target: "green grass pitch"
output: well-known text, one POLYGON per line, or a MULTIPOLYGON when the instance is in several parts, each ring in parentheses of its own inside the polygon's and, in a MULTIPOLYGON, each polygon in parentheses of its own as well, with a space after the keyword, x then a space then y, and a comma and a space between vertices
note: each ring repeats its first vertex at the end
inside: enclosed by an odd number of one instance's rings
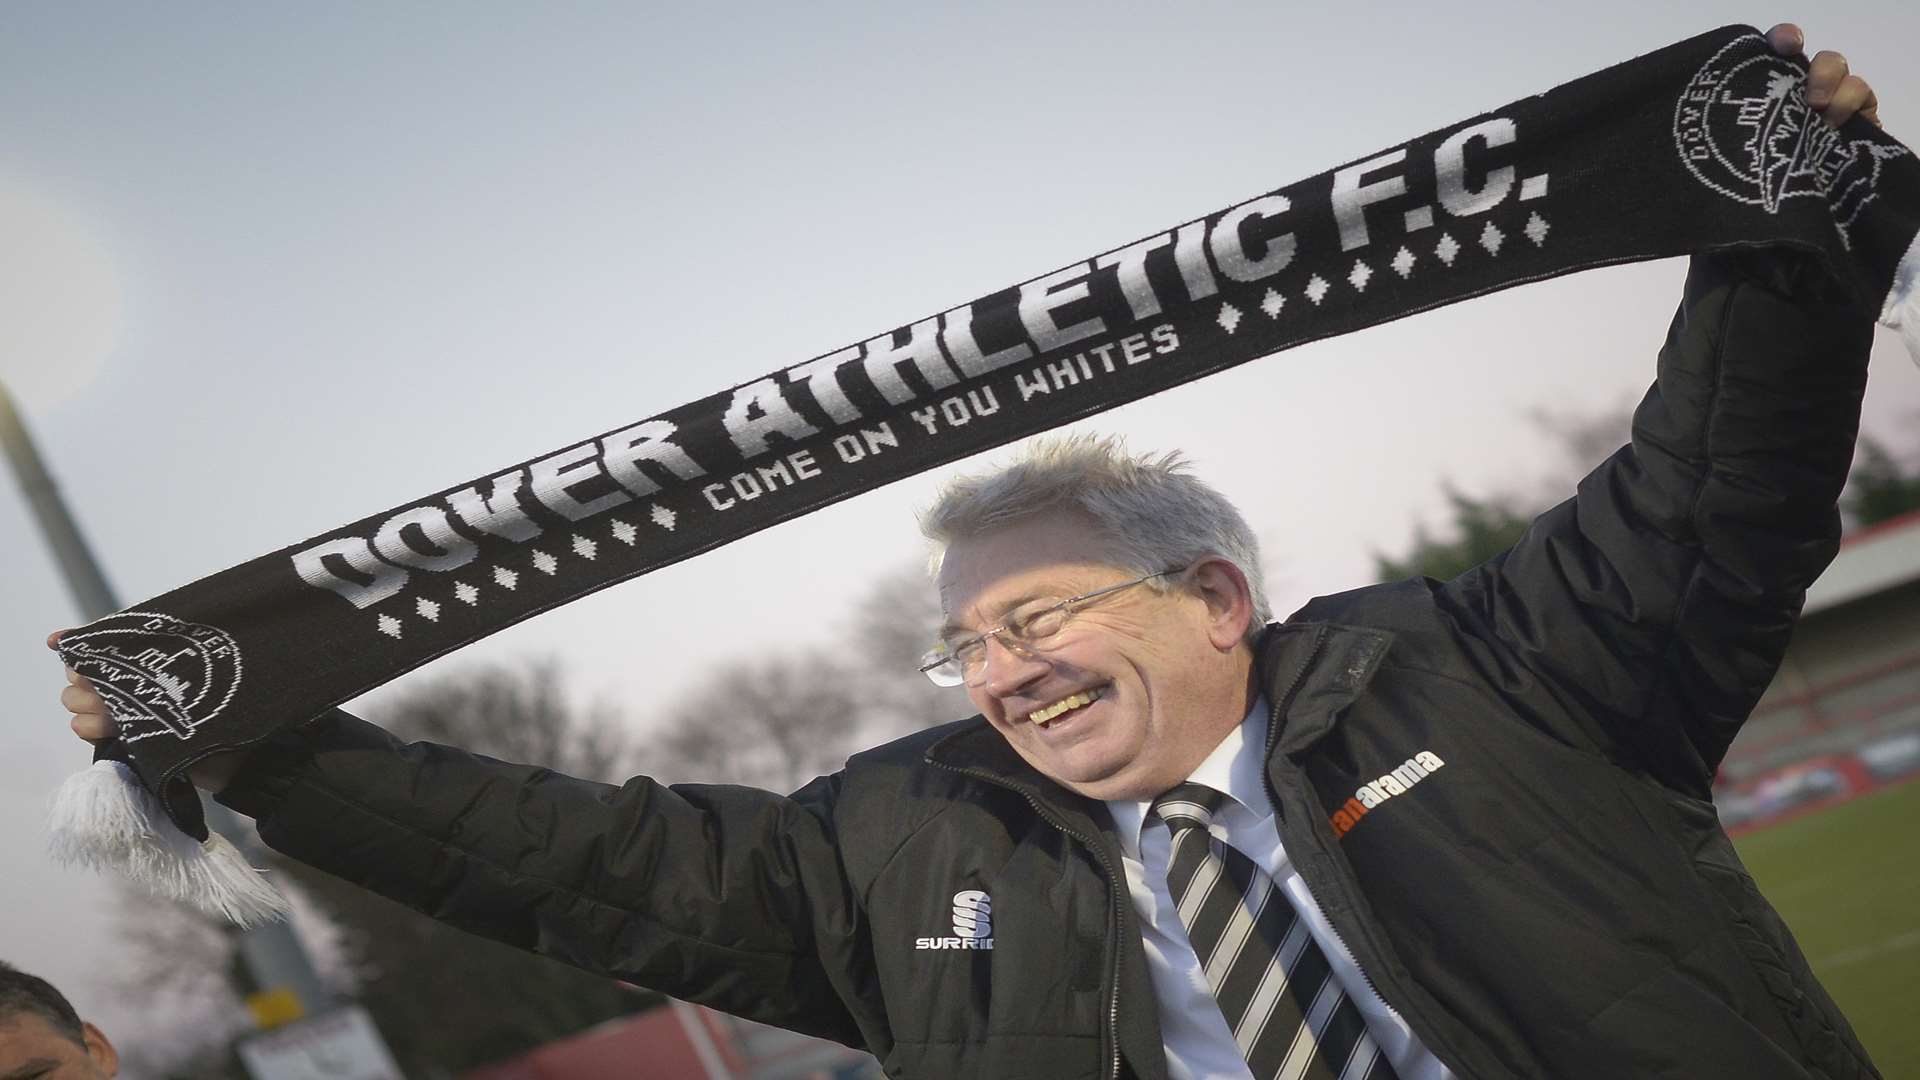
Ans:
POLYGON ((1820 980, 1843 1009, 1882 1073, 1888 1077, 1920 1077, 1920 781, 1911 781, 1803 818, 1747 835, 1736 842, 1739 853, 1763 891, 1791 927, 1820 980))

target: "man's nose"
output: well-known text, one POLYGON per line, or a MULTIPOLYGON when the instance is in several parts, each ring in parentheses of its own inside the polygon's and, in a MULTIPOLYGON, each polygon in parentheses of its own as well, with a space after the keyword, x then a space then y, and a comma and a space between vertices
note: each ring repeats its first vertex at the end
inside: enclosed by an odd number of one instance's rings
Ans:
POLYGON ((988 636, 983 643, 982 672, 982 686, 993 696, 1005 696, 1043 676, 1050 668, 1036 653, 1016 645, 1009 645, 997 634, 988 636))

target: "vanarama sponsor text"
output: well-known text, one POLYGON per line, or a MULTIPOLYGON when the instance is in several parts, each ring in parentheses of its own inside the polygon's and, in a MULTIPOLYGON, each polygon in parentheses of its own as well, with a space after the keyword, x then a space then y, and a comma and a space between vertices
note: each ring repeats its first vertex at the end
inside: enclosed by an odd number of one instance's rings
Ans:
POLYGON ((1331 816, 1331 823, 1336 837, 1342 837, 1350 830, 1369 812, 1389 799, 1405 793, 1433 772, 1443 767, 1445 762, 1431 751, 1422 750, 1388 773, 1362 786, 1331 816))

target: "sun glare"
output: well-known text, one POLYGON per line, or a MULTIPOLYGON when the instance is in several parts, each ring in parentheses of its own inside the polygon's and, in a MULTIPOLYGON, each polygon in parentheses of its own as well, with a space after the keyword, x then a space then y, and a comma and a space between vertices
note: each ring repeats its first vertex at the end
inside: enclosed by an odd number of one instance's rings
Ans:
POLYGON ((0 377, 26 407, 47 407, 76 393, 92 382, 119 341, 122 318, 122 292, 112 253, 100 229, 45 197, 0 181, 0 377))

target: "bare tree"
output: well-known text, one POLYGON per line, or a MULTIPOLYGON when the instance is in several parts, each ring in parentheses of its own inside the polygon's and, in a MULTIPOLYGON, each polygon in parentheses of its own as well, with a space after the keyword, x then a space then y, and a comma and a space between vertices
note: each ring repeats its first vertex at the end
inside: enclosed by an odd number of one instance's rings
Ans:
POLYGON ((627 776, 637 757, 632 734, 610 709, 582 706, 567 686, 557 662, 549 658, 471 669, 433 681, 381 708, 374 718, 401 739, 443 743, 502 760, 543 766, 574 776, 616 783, 627 776))
POLYGON ((935 686, 918 671, 924 655, 931 649, 944 616, 931 576, 919 564, 906 564, 877 576, 871 588, 856 602, 848 635, 850 655, 859 657, 867 676, 874 716, 868 734, 873 742, 969 715, 973 711, 962 690, 935 686))
POLYGON ((111 921, 121 947, 107 992, 120 1001, 139 1006, 139 1026, 109 1032, 122 1056, 125 1073, 149 1078, 194 1076, 217 1080, 243 1080, 229 1049, 232 1040, 246 1030, 250 1021, 232 976, 236 959, 233 931, 197 910, 122 888, 115 891, 111 921))
POLYGON ((821 651, 769 656, 728 663, 710 674, 695 690, 667 710, 666 727, 659 744, 663 752, 653 771, 679 779, 742 784, 783 791, 837 767, 857 745, 857 733, 864 719, 861 680, 854 670, 821 651))
POLYGON ((784 791, 838 768, 850 754, 873 744, 934 724, 966 716, 971 711, 960 691, 936 687, 917 671, 941 618, 937 595, 923 570, 909 565, 878 576, 871 590, 856 602, 849 625, 834 635, 838 644, 806 652, 768 655, 723 665, 668 711, 661 745, 664 752, 652 771, 678 779, 738 783, 784 791))
MULTIPOLYGON (((111 924, 122 945, 108 990, 114 997, 139 1007, 137 1020, 110 1033, 121 1050, 129 1077, 190 1077, 196 1080, 242 1080, 244 1074, 233 1052, 234 1041, 252 1031, 252 1021, 238 988, 247 980, 238 948, 242 933, 222 920, 188 905, 159 899, 125 888, 116 890, 111 924)), ((354 982, 339 928, 297 882, 278 874, 276 884, 291 906, 290 923, 329 992, 348 995, 354 982)))

